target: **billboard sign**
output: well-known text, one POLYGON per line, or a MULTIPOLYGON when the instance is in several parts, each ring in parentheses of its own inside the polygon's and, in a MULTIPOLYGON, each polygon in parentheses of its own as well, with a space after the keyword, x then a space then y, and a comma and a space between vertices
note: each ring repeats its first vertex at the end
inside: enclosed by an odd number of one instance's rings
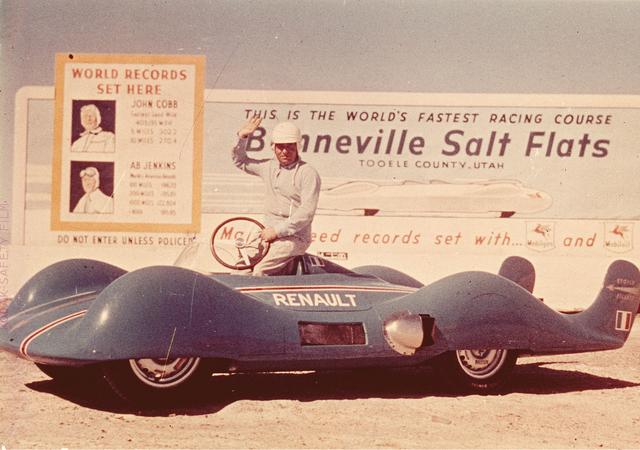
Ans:
MULTIPOLYGON (((155 141, 163 128, 151 114, 161 111, 153 100, 147 112, 142 99, 122 99, 116 94, 97 96, 86 86, 62 102, 51 87, 24 87, 17 98, 11 242, 30 251, 12 252, 15 257, 38 254, 38 266, 25 265, 23 279, 45 264, 72 256, 102 259, 130 270, 152 263, 170 264, 196 234, 205 239, 223 220, 240 215, 261 219, 265 194, 261 180, 237 169, 230 158, 240 126, 255 114, 264 119, 250 140, 248 156, 259 159, 274 157, 270 144, 271 129, 280 121, 292 121, 303 131, 302 158, 317 169, 323 181, 309 252, 351 267, 368 264, 392 266, 426 283, 461 270, 497 271, 503 258, 516 254, 531 259, 539 274, 536 290, 541 297, 589 302, 600 277, 584 277, 595 270, 604 271, 612 259, 623 258, 640 264, 637 227, 640 216, 640 152, 636 151, 640 136, 640 96, 586 96, 434 94, 202 90, 181 122, 172 125, 182 137, 171 145, 155 141), (74 152, 73 114, 89 100, 107 117, 115 106, 115 152, 74 152), (72 184, 81 182, 89 167, 114 178, 113 213, 74 213, 72 184), (171 218, 159 212, 173 196, 184 205, 171 218), (565 279, 575 273, 581 279, 580 290, 574 286, 560 293, 565 279), (202 121, 202 154, 197 151, 197 122, 202 121), (145 142, 144 129, 153 131, 153 142, 145 142), (194 134, 195 149, 190 153, 190 133, 194 134), (139 200, 142 213, 131 213, 139 200), (194 107, 203 98, 200 116, 194 107), (155 179, 155 175, 176 177, 155 179)), ((184 88, 186 93, 173 94, 181 109, 192 90, 184 88)), ((133 62, 118 62, 118 76, 122 76, 133 62)), ((211 271, 225 270, 211 257, 211 271)))

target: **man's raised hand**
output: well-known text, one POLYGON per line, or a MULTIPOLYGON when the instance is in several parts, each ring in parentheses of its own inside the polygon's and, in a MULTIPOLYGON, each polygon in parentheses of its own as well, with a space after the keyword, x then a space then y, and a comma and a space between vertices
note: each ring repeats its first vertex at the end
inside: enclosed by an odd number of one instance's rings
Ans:
POLYGON ((245 122, 237 133, 240 138, 245 138, 253 134, 254 132, 259 126, 262 120, 262 118, 258 116, 254 116, 250 118, 245 122))

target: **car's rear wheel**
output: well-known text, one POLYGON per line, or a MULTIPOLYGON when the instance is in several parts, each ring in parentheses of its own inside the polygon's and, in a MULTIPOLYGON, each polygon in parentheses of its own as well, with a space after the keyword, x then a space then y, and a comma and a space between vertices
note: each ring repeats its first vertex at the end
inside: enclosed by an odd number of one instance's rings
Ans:
POLYGON ((459 350, 446 352, 437 359, 436 368, 443 380, 448 384, 468 391, 481 392, 488 392, 497 388, 508 378, 516 364, 518 355, 517 351, 502 349, 491 349, 487 350, 459 350))
POLYGON ((212 374, 212 369, 207 360, 195 357, 191 358, 148 358, 134 359, 106 362, 102 364, 102 369, 107 380, 116 393, 126 400, 134 403, 154 405, 177 402, 184 399, 190 399, 200 385, 212 374))

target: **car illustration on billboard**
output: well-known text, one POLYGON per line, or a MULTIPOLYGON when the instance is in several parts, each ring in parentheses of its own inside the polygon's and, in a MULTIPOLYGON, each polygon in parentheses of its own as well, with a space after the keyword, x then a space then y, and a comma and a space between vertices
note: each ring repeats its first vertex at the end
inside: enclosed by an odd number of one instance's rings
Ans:
POLYGON ((347 211, 369 215, 381 213, 399 214, 403 213, 431 215, 453 214, 460 215, 482 215, 504 217, 509 217, 515 214, 531 214, 546 210, 552 205, 553 201, 548 193, 524 186, 520 181, 498 180, 463 183, 452 183, 435 180, 425 183, 407 180, 393 184, 386 184, 370 181, 351 181, 329 189, 323 190, 320 194, 318 205, 319 212, 340 211, 347 211))

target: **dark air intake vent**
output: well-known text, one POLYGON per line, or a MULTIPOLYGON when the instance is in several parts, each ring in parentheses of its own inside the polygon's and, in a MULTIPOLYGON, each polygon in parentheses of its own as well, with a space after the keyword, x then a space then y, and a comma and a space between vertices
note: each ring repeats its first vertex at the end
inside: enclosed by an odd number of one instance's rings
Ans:
POLYGON ((363 323, 326 323, 304 322, 299 322, 299 328, 301 343, 302 346, 318 345, 362 345, 366 344, 366 338, 363 323))

